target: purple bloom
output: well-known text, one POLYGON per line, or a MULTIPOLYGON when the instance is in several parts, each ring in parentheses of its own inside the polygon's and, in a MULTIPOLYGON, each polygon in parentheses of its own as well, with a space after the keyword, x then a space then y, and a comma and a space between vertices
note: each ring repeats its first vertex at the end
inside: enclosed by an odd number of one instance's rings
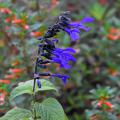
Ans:
POLYGON ((41 84, 40 79, 36 79, 37 84, 38 88, 41 88, 41 84))
POLYGON ((60 64, 60 67, 62 67, 66 69, 68 69, 72 66, 69 65, 69 61, 71 61, 75 62, 76 60, 71 54, 71 53, 75 53, 75 50, 71 48, 62 49, 58 48, 54 48, 56 49, 53 49, 52 53, 53 55, 51 57, 51 61, 56 63, 60 64))
POLYGON ((63 82, 63 84, 66 84, 67 83, 67 79, 69 79, 69 76, 62 74, 52 74, 51 76, 60 78, 63 82))
POLYGON ((81 23, 92 22, 94 21, 94 19, 90 17, 86 17, 82 19, 81 22, 81 23))
POLYGON ((79 33, 80 33, 79 29, 75 28, 74 29, 64 28, 64 31, 68 33, 69 34, 71 39, 74 41, 78 40, 79 38, 79 33))
MULTIPOLYGON (((57 33, 61 31, 61 30, 67 33, 73 41, 75 41, 79 39, 80 37, 79 35, 81 31, 79 30, 89 31, 91 28, 84 25, 86 23, 93 22, 93 18, 87 17, 78 22, 71 22, 70 13, 68 12, 64 12, 64 13, 60 15, 55 23, 51 26, 50 26, 42 37, 38 38, 38 40, 40 40, 39 48, 38 51, 38 55, 36 61, 35 71, 34 78, 34 84, 36 81, 38 88, 41 88, 41 82, 40 80, 41 76, 48 76, 60 78, 62 80, 63 84, 65 84, 67 83, 67 79, 69 79, 69 76, 62 74, 53 74, 49 72, 38 73, 37 67, 44 68, 48 67, 47 66, 46 64, 53 62, 54 63, 58 63, 60 66, 61 67, 65 69, 69 69, 71 67, 69 63, 70 62, 76 62, 76 59, 71 55, 76 53, 74 49, 70 48, 60 49, 62 48, 56 48, 56 42, 57 44, 59 40, 53 37, 58 34, 57 33)), ((33 93, 35 90, 35 83, 33 86, 33 93)))
POLYGON ((92 29, 91 28, 84 25, 84 23, 88 23, 93 22, 94 19, 90 17, 86 17, 84 18, 79 22, 72 22, 68 24, 68 26, 63 28, 63 30, 69 34, 71 39, 74 41, 78 40, 79 38, 80 30, 88 31, 92 29))

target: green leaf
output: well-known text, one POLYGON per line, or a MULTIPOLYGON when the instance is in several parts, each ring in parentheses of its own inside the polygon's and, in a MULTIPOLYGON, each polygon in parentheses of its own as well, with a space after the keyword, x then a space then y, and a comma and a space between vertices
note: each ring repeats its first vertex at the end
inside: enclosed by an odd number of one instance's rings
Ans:
POLYGON ((63 120, 68 120, 68 118, 65 114, 65 119, 63 120))
POLYGON ((38 116, 39 114, 41 118, 41 120, 68 120, 61 105, 60 104, 56 99, 52 98, 49 98, 45 100, 41 103, 37 103, 35 104, 35 108, 37 112, 38 116))
POLYGON ((24 109, 19 108, 15 108, 7 112, 4 116, 0 118, 0 120, 29 120, 29 118, 32 118, 32 114, 31 111, 24 109))
MULTIPOLYGON (((33 91, 33 86, 34 80, 30 80, 25 82, 19 83, 19 85, 14 89, 13 90, 10 95, 10 100, 11 100, 20 95, 25 94, 30 94, 30 95, 34 94, 33 91)), ((50 82, 44 79, 39 80, 41 81, 41 88, 38 88, 37 83, 36 86, 36 90, 35 88, 36 92, 40 91, 44 91, 51 90, 57 91, 57 90, 54 85, 50 82)))
POLYGON ((94 17, 98 20, 102 20, 102 18, 106 10, 106 7, 104 7, 98 3, 94 3, 92 6, 91 5, 90 12, 93 16, 94 17))

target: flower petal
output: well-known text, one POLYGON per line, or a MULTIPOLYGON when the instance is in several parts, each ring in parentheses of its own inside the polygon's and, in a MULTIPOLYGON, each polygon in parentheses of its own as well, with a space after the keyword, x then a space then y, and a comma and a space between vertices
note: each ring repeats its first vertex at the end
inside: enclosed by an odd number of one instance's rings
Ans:
POLYGON ((66 82, 67 84, 67 79, 69 79, 69 76, 62 74, 52 74, 51 76, 60 78, 65 86, 66 82))

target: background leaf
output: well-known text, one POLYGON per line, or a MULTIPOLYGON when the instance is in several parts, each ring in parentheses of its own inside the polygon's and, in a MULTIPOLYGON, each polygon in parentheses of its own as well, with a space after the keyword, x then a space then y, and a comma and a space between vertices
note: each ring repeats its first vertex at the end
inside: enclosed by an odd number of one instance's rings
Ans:
POLYGON ((105 12, 106 8, 104 5, 104 7, 98 3, 95 3, 91 6, 90 11, 91 15, 93 15, 93 17, 94 17, 98 20, 102 20, 102 18, 105 12))

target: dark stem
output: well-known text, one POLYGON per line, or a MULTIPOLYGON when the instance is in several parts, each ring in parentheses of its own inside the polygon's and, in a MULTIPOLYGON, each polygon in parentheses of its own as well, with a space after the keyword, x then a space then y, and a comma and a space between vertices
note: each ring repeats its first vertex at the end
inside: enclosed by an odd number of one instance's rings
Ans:
MULTIPOLYGON (((41 46, 40 50, 38 47, 37 59, 36 57, 35 68, 34 73, 34 77, 33 90, 33 104, 36 104, 35 103, 35 94, 36 90, 35 92, 36 85, 36 81, 37 77, 35 77, 36 74, 37 76, 38 69, 38 65, 39 61, 41 58, 41 53, 43 48, 41 46)), ((34 120, 36 120, 36 111, 34 107, 34 120)), ((41 39, 41 43, 42 43, 44 39, 41 39)), ((35 105, 33 105, 33 106, 34 106, 35 105)))
MULTIPOLYGON (((35 104, 35 92, 36 82, 36 78, 34 78, 33 89, 33 104, 35 104)), ((37 67, 38 61, 38 57, 37 57, 35 65, 35 69, 34 74, 37 74, 37 67)), ((34 107, 34 120, 36 120, 36 111, 34 107)))
MULTIPOLYGON (((38 48, 37 59, 36 59, 36 63, 35 63, 35 71, 34 71, 34 74, 37 74, 37 68, 38 68, 38 64, 40 59, 41 60, 41 53, 43 48, 42 48, 42 45, 40 49, 38 48)), ((38 78, 34 77, 34 83, 33 83, 33 92, 35 96, 35 85, 36 85, 36 79, 38 78)), ((40 42, 42 43, 44 41, 44 37, 42 37, 40 42)), ((35 99, 35 98, 34 99, 35 99)), ((34 100, 35 101, 35 100, 34 100)))
MULTIPOLYGON (((38 61, 38 57, 37 57, 35 65, 35 69, 34 74, 37 74, 37 67, 38 61)), ((35 92, 35 90, 36 78, 34 78, 33 91, 34 94, 35 92)))

